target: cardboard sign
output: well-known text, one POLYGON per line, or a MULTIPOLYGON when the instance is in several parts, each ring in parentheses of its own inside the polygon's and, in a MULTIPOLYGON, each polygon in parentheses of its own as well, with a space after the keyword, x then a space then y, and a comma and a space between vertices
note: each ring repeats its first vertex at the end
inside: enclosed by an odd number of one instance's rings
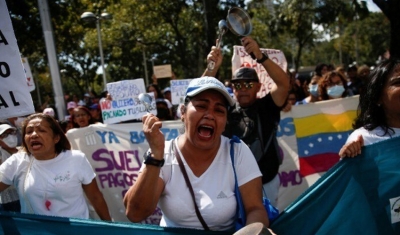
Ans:
POLYGON ((172 77, 172 69, 170 64, 166 64, 168 65, 164 65, 154 66, 153 69, 154 74, 157 79, 162 78, 172 77))

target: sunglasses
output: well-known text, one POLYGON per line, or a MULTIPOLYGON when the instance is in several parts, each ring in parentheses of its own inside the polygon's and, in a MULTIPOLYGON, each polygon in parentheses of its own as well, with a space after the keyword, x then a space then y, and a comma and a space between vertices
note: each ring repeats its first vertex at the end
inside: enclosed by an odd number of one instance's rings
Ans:
POLYGON ((239 83, 234 83, 233 85, 236 90, 240 90, 243 87, 247 88, 245 89, 249 89, 253 88, 254 84, 253 82, 240 82, 242 83, 237 82, 239 83))
POLYGON ((0 136, 1 139, 7 138, 9 135, 16 135, 16 130, 14 130, 6 132, 1 135, 0 136))

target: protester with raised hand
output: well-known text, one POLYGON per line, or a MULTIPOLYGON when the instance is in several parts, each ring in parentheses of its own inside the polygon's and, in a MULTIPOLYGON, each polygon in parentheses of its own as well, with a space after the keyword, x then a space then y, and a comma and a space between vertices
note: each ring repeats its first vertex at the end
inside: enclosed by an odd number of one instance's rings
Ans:
POLYGON ((390 59, 380 63, 371 73, 364 90, 360 95, 359 102, 359 112, 353 126, 355 130, 348 138, 345 145, 341 149, 339 153, 340 157, 353 157, 361 153, 362 146, 368 145, 388 139, 400 136, 400 60, 394 59, 390 59))
MULTIPOLYGON (((257 73, 253 68, 243 67, 236 70, 233 75, 232 82, 234 90, 234 95, 237 101, 235 107, 228 116, 228 123, 224 135, 230 138, 235 135, 241 139, 249 146, 257 161, 260 169, 263 175, 262 180, 263 186, 266 193, 272 204, 276 206, 278 202, 278 193, 280 182, 278 172, 281 161, 280 151, 276 138, 276 130, 280 120, 280 112, 286 101, 290 87, 289 78, 285 72, 276 63, 269 59, 267 54, 261 52, 260 48, 255 40, 248 36, 241 39, 242 44, 246 52, 255 56, 257 63, 261 64, 274 82, 269 93, 261 99, 257 99, 257 94, 262 85, 259 80, 257 73)), ((215 76, 222 61, 222 54, 220 49, 213 46, 207 58, 207 62, 214 61, 215 65, 214 70, 205 70, 204 75, 215 76)))
MULTIPOLYGON (((124 202, 128 219, 134 222, 139 222, 152 214, 158 204, 163 214, 160 225, 170 227, 182 227, 198 229, 207 229, 219 231, 233 231, 236 217, 237 202, 235 195, 235 179, 230 154, 230 140, 222 135, 226 125, 228 111, 234 102, 222 83, 213 77, 203 77, 191 80, 186 92, 185 102, 181 109, 181 119, 184 125, 184 133, 173 140, 165 141, 165 136, 161 131, 162 123, 155 115, 149 114, 143 116, 143 130, 150 147, 136 182, 125 195, 124 202), (193 189, 194 196, 192 197, 185 182, 184 175, 182 168, 187 172, 187 177, 193 189), (199 216, 195 214, 195 202, 204 221, 205 225, 200 222, 199 216)), ((261 184, 261 174, 250 151, 244 143, 234 143, 234 161, 238 183, 247 216, 247 223, 260 222, 267 226, 269 225, 268 215, 262 203, 261 184)))
POLYGON ((102 220, 111 220, 107 205, 102 194, 99 189, 95 178, 95 174, 89 162, 83 152, 76 150, 71 150, 71 145, 57 121, 51 116, 40 113, 31 115, 24 121, 22 129, 23 141, 21 151, 14 154, 0 165, 0 192, 12 185, 16 186, 20 199, 22 213, 27 213, 45 215, 89 219, 89 213, 88 206, 85 199, 85 194, 102 220))

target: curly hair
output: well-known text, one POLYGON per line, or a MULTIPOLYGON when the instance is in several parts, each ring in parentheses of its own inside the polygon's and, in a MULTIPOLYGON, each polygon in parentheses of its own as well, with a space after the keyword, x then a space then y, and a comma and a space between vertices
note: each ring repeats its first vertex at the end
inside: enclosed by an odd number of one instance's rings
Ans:
POLYGON ((25 140, 26 130, 26 128, 29 122, 34 119, 40 119, 45 121, 49 124, 51 129, 53 132, 54 136, 59 136, 60 140, 55 144, 55 148, 57 153, 60 153, 65 150, 69 150, 71 149, 71 145, 70 143, 59 124, 58 121, 51 116, 46 114, 40 113, 36 113, 27 117, 24 121, 22 125, 22 138, 23 136, 21 150, 27 153, 28 154, 30 154, 27 144, 25 140))
POLYGON ((342 73, 336 71, 332 71, 327 73, 319 80, 318 89, 318 91, 320 100, 329 100, 329 96, 327 93, 328 86, 330 86, 332 82, 332 78, 336 76, 339 76, 345 90, 342 95, 341 97, 343 97, 347 96, 347 83, 346 79, 343 75, 342 73))
POLYGON ((379 101, 384 91, 385 84, 388 79, 392 76, 393 72, 400 64, 400 60, 396 59, 390 59, 382 62, 373 70, 369 76, 368 82, 365 87, 365 91, 361 93, 359 98, 358 113, 353 126, 356 129, 362 127, 370 131, 378 127, 382 128, 384 132, 384 135, 394 133, 393 129, 388 126, 386 119, 386 115, 382 115, 384 112, 383 108, 379 101))

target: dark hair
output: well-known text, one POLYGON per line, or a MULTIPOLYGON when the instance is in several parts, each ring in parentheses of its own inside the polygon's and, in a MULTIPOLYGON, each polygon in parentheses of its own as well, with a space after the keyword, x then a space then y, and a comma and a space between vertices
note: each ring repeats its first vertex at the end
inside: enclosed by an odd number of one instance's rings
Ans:
POLYGON ((382 105, 378 104, 379 101, 383 93, 386 81, 390 78, 394 71, 400 64, 400 60, 396 59, 390 59, 382 62, 372 71, 368 78, 369 78, 364 91, 360 93, 358 109, 358 114, 353 125, 354 129, 362 127, 370 131, 377 127, 381 127, 384 131, 384 135, 393 133, 393 129, 388 126, 386 119, 386 115, 382 115, 384 112, 382 105))
POLYGON ((147 92, 149 92, 149 88, 152 87, 155 89, 157 94, 154 94, 158 97, 154 97, 158 99, 163 99, 164 97, 164 96, 157 84, 149 84, 146 89, 147 92))
POLYGON ((331 79, 336 76, 339 76, 345 90, 342 95, 342 97, 345 97, 347 94, 347 82, 345 78, 342 73, 336 71, 332 71, 327 73, 319 80, 318 87, 318 93, 321 100, 329 100, 329 96, 327 93, 327 88, 331 83, 331 79))
POLYGON ((70 150, 71 146, 69 141, 64 133, 57 120, 55 119, 51 116, 46 114, 40 113, 36 113, 27 117, 24 121, 22 125, 22 147, 21 145, 22 151, 26 152, 27 154, 31 154, 28 149, 27 144, 25 141, 26 129, 28 123, 32 120, 37 118, 40 119, 44 120, 48 123, 50 124, 50 128, 53 132, 54 136, 59 136, 60 140, 55 144, 55 149, 58 154, 65 150, 70 150))
POLYGON ((315 69, 315 74, 321 77, 322 76, 321 72, 324 67, 328 68, 328 65, 324 63, 321 63, 317 65, 315 69))
MULTIPOLYGON (((90 110, 87 107, 83 106, 77 106, 74 110, 78 109, 82 110, 90 117, 89 121, 89 125, 95 123, 95 120, 91 114, 90 110)), ((76 123, 74 122, 75 114, 73 113, 70 118, 70 122, 72 123, 74 128, 80 128, 80 126, 76 123)))

